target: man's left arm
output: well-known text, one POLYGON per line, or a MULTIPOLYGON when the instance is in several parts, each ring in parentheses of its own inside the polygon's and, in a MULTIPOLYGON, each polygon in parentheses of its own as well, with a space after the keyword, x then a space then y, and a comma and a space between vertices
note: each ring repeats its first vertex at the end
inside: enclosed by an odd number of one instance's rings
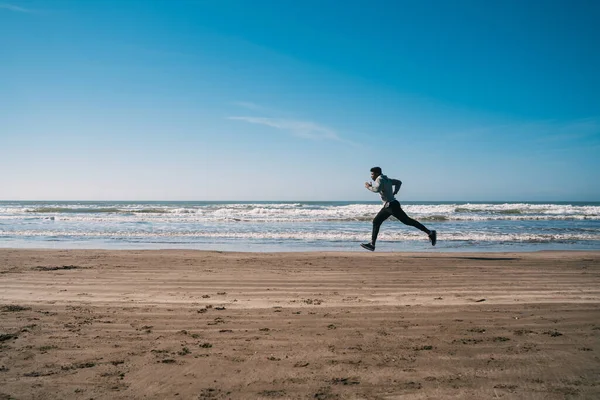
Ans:
POLYGON ((372 184, 368 182, 365 182, 365 187, 369 190, 373 192, 379 192, 381 183, 379 176, 372 184))

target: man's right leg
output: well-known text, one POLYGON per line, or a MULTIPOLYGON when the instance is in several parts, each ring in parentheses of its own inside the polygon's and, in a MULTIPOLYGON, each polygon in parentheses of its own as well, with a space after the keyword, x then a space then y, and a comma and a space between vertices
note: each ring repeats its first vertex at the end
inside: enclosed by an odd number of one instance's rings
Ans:
POLYGON ((374 247, 376 242, 381 224, 391 216, 391 210, 387 207, 383 207, 380 211, 376 216, 373 221, 373 224, 372 237, 371 243, 374 247))

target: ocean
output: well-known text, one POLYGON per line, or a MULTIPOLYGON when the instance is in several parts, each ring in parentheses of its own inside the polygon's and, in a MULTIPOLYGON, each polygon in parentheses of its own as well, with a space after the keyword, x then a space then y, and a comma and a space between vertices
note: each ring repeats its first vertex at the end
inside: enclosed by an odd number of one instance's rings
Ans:
MULTIPOLYGON (((187 201, 167 202, 99 201, 0 201, 0 248, 117 249, 190 249, 232 251, 364 251, 357 245, 370 239, 372 219, 381 207, 381 203, 369 202, 219 202, 187 201)), ((409 216, 438 231, 438 245, 432 247, 425 234, 412 227, 404 225, 392 217, 381 226, 377 251, 525 251, 548 250, 600 250, 600 202, 402 202, 402 207, 409 216)))

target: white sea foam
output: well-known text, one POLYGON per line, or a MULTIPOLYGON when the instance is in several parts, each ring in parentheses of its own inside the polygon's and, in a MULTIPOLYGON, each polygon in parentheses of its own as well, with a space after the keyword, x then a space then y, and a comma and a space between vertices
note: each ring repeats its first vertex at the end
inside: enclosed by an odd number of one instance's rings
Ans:
MULTIPOLYGON (((220 231, 155 231, 151 232, 133 231, 105 231, 101 232, 81 231, 38 230, 6 231, 0 230, 0 236, 31 237, 59 237, 82 238, 91 237, 114 238, 185 238, 189 239, 202 238, 242 239, 263 240, 290 240, 313 241, 358 241, 368 239, 369 232, 313 231, 252 232, 220 231)), ((515 233, 469 232, 438 232, 438 241, 505 242, 542 242, 565 241, 600 241, 600 233, 571 233, 549 234, 515 233)), ((427 241, 427 236, 417 231, 397 231, 395 232, 382 232, 379 237, 379 241, 427 241)))

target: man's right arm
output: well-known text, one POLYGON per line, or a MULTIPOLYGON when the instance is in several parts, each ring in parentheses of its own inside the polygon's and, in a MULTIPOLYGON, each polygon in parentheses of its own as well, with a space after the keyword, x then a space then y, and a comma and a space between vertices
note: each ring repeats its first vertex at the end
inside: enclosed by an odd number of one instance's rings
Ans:
POLYGON ((396 195, 399 191, 402 184, 403 183, 399 180, 395 179, 391 179, 391 182, 392 184, 395 188, 393 194, 396 195))

